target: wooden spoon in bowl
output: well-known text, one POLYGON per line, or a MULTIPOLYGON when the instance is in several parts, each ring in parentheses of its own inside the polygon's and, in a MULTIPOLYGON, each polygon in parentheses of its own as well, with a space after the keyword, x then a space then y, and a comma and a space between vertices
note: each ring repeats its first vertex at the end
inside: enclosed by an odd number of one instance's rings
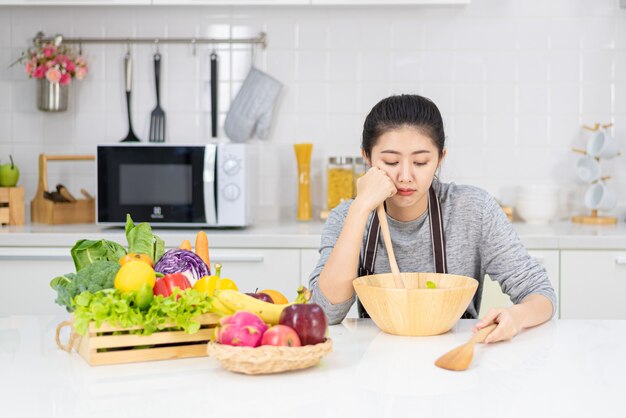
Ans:
POLYGON ((435 365, 444 369, 456 371, 462 371, 468 368, 473 358, 474 344, 478 342, 483 342, 489 333, 496 328, 497 324, 491 324, 479 330, 472 336, 468 342, 448 352, 440 357, 435 361, 435 365))
POLYGON ((396 259, 394 254, 388 225, 386 211, 385 213, 384 202, 378 206, 377 210, 377 214, 382 233, 390 264, 396 288, 403 288, 405 287, 399 270, 396 259))

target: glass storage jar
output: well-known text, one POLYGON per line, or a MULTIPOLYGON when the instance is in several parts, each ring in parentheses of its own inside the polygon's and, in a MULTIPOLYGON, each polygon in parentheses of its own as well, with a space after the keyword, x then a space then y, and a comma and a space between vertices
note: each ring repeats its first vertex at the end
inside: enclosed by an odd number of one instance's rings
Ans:
POLYGON ((353 190, 353 198, 356 197, 357 191, 357 187, 356 185, 359 178, 364 175, 367 170, 367 165, 366 167, 365 161, 363 157, 355 157, 354 160, 353 173, 354 177, 353 190))
POLYGON ((337 206, 340 203, 353 197, 354 178, 353 167, 353 157, 330 157, 328 162, 327 175, 328 182, 327 183, 327 201, 328 209, 330 210, 337 206))

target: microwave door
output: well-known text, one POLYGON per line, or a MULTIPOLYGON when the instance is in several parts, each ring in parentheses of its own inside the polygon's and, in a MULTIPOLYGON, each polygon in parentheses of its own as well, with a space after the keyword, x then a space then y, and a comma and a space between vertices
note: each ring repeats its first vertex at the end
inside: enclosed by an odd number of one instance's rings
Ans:
POLYGON ((204 206, 206 217, 206 224, 213 225, 217 224, 216 199, 216 176, 217 144, 210 144, 205 147, 204 158, 203 181, 204 206))

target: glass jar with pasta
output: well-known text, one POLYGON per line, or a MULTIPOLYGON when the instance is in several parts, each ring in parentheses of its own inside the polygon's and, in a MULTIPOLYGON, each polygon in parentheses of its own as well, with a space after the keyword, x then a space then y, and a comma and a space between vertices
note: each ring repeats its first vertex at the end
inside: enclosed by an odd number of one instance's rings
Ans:
POLYGON ((353 197, 354 178, 353 165, 353 157, 330 157, 328 162, 327 175, 327 201, 328 209, 331 210, 342 202, 353 197))

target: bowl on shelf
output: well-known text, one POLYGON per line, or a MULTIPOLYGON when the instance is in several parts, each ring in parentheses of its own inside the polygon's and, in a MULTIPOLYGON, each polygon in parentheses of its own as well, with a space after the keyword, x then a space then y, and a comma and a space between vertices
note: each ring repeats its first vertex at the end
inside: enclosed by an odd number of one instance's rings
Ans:
POLYGON ((520 187, 517 196, 515 209, 521 219, 530 224, 545 224, 554 219, 557 213, 559 201, 558 187, 549 185, 529 185, 520 187))
POLYGON ((442 334, 450 330, 461 317, 469 305, 478 287, 478 283, 474 278, 457 275, 434 273, 401 273, 402 278, 405 288, 395 288, 393 274, 387 273, 359 277, 352 282, 360 301, 376 325, 383 331, 390 334, 406 336, 425 336, 442 334), (436 288, 427 288, 426 281, 435 282, 436 288))

